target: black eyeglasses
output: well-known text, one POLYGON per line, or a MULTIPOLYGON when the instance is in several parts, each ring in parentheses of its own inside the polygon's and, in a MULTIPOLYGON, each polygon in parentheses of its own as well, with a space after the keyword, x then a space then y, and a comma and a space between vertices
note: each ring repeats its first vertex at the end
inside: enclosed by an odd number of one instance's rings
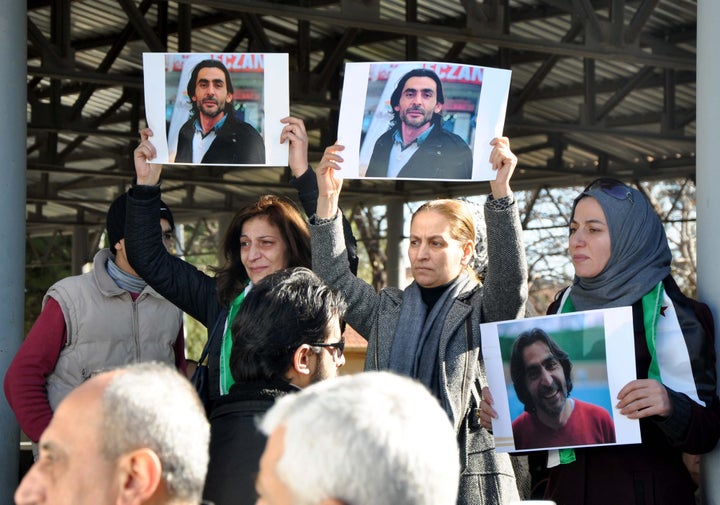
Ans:
POLYGON ((329 348, 327 349, 334 350, 335 355, 338 359, 342 357, 344 352, 345 340, 343 336, 339 341, 331 343, 314 343, 308 344, 312 347, 329 348))
POLYGON ((621 181, 611 178, 598 178, 587 185, 583 191, 583 194, 591 190, 598 189, 618 200, 627 200, 633 202, 631 189, 621 181))

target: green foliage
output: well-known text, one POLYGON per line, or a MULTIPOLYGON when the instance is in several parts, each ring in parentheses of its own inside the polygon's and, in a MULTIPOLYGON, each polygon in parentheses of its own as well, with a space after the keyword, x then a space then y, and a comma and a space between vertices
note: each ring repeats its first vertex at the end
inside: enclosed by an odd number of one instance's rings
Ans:
POLYGON ((26 265, 25 280, 25 304, 24 327, 26 336, 41 311, 43 298, 48 288, 57 281, 71 274, 71 253, 72 243, 70 236, 58 234, 53 236, 34 237, 26 239, 26 246, 25 261, 26 265))

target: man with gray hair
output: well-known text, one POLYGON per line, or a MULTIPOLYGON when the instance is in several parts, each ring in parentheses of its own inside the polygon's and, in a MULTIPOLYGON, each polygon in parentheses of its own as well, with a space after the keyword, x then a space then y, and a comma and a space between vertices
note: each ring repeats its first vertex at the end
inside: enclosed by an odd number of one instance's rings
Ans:
POLYGON ((260 429, 269 436, 261 461, 256 486, 260 503, 268 505, 456 505, 460 470, 458 449, 454 430, 445 412, 426 388, 414 380, 388 372, 366 372, 317 383, 298 393, 281 397, 262 419, 260 429))
POLYGON ((169 366, 156 363, 141 363, 98 374, 73 390, 60 404, 40 440, 40 457, 26 474, 15 493, 16 505, 44 504, 65 505, 117 505, 121 504, 184 505, 199 504, 208 462, 209 427, 204 410, 190 382, 169 366))

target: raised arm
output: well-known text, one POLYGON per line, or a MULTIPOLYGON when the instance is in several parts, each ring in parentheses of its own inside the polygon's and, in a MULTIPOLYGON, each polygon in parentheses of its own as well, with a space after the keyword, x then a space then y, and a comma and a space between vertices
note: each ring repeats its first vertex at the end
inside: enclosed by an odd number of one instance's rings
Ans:
MULTIPOLYGON (((281 134, 281 143, 289 142, 289 167, 293 176, 290 183, 298 192, 299 199, 307 216, 311 217, 316 212, 318 197, 318 191, 317 178, 308 163, 308 137, 303 120, 290 116, 280 120, 284 125, 281 134)), ((343 231, 348 259, 352 273, 356 275, 358 268, 357 242, 353 234, 351 225, 343 214, 343 231)))
POLYGON ((161 191, 159 185, 162 166, 150 162, 156 157, 155 149, 148 140, 152 133, 151 129, 143 129, 141 133, 141 142, 134 152, 134 160, 137 182, 128 193, 125 238, 125 244, 129 262, 138 274, 161 295, 205 325, 213 321, 219 308, 216 298, 216 285, 215 280, 181 259, 169 253, 162 242, 160 224, 161 191))
POLYGON ((482 311, 483 321, 499 321, 522 317, 527 299, 527 266, 517 203, 513 200, 510 181, 518 160, 510 150, 510 143, 506 137, 493 139, 490 145, 494 145, 490 158, 493 168, 497 173, 496 181, 491 181, 492 196, 485 204, 485 214, 487 231, 488 269, 485 279, 482 311))

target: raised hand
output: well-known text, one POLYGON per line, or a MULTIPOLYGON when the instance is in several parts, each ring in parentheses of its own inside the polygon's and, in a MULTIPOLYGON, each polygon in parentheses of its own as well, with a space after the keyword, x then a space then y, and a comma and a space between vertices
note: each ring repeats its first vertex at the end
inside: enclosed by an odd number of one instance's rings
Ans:
POLYGON ((332 218, 337 214, 339 198, 342 186, 343 178, 339 173, 341 169, 340 165, 344 160, 338 153, 345 148, 337 143, 326 148, 316 172, 318 183, 318 201, 316 215, 321 218, 332 218))
POLYGON ((289 142, 289 165, 292 175, 297 178, 304 174, 308 169, 308 138, 305 126, 303 120, 290 116, 279 120, 285 125, 281 132, 280 143, 289 142))
POLYGON ((133 155, 135 168, 137 179, 137 184, 142 185, 154 185, 159 182, 162 169, 162 164, 150 163, 157 155, 156 149, 148 139, 154 134, 151 129, 147 128, 140 130, 141 142, 135 150, 133 155))
POLYGON ((497 171, 497 175, 495 180, 490 182, 493 198, 498 199, 507 196, 511 194, 510 181, 517 163, 517 158, 510 149, 510 140, 506 137, 493 138, 490 143, 493 147, 489 160, 492 165, 493 170, 497 171))

